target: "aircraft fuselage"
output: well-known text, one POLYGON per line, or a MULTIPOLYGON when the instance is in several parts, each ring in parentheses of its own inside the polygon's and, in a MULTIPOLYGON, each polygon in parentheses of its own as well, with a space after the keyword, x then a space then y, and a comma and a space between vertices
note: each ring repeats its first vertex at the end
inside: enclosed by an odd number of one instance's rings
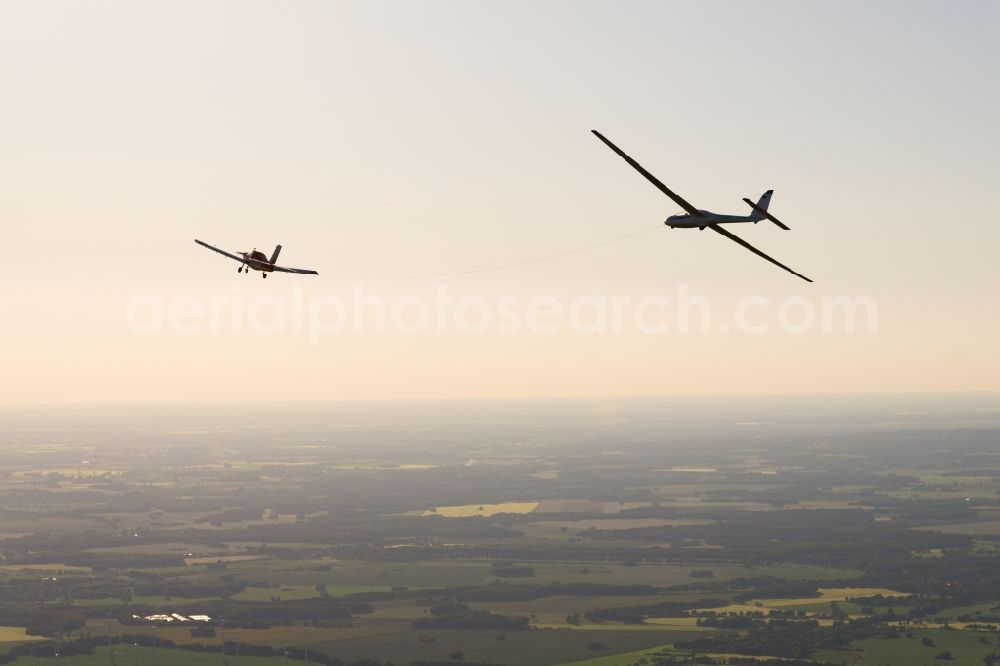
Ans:
POLYGON ((273 264, 269 262, 266 256, 262 253, 258 251, 246 252, 241 253, 244 259, 244 264, 247 268, 262 272, 273 272, 273 264))
POLYGON ((755 223, 761 221, 763 217, 754 215, 746 216, 717 214, 707 211, 702 211, 702 216, 695 216, 686 213, 682 214, 672 215, 665 220, 665 224, 672 228, 703 228, 710 225, 719 224, 742 223, 752 222, 755 223))

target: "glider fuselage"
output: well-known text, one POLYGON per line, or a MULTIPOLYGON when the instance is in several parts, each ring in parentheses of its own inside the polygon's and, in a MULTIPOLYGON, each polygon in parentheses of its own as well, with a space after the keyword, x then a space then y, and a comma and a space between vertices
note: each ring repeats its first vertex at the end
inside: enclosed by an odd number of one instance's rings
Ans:
POLYGON ((710 225, 736 223, 759 222, 764 217, 756 215, 743 216, 718 214, 702 210, 700 216, 695 216, 687 213, 672 215, 665 220, 665 224, 672 228, 702 228, 710 225))

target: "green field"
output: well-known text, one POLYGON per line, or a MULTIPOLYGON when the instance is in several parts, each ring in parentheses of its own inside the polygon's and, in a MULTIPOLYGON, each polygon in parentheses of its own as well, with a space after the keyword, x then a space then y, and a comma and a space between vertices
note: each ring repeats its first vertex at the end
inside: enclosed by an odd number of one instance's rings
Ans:
MULTIPOLYGON (((156 649, 155 654, 155 666, 217 666, 223 663, 220 653, 198 652, 174 649, 156 649)), ((115 662, 121 666, 137 665, 150 666, 154 665, 154 649, 141 647, 137 648, 117 645, 113 647, 115 662)), ((106 666, 110 663, 106 648, 97 648, 94 654, 61 658, 58 663, 68 666, 106 666)), ((287 663, 285 659, 278 657, 268 658, 260 657, 240 656, 239 660, 240 666, 276 666, 287 663)), ((19 666, 52 666, 55 662, 54 656, 20 657, 13 663, 19 666)), ((228 660, 230 664, 235 664, 235 658, 230 656, 228 660)))
POLYGON ((266 587, 249 587, 232 597, 235 600, 261 602, 275 599, 288 601, 313 598, 321 595, 314 587, 299 585, 294 586, 266 587))
POLYGON ((914 638, 880 639, 869 639, 857 642, 851 646, 863 650, 863 656, 860 662, 863 666, 918 666, 936 664, 948 664, 952 666, 982 666, 984 657, 992 651, 997 649, 996 634, 968 631, 926 630, 913 632, 914 638), (952 660, 935 659, 935 656, 945 651, 950 651, 952 660), (930 637, 935 643, 934 647, 925 647, 921 641, 924 637, 930 637), (984 644, 979 641, 983 637, 989 638, 989 644, 984 644))
MULTIPOLYGON (((155 608, 178 608, 192 604, 196 604, 211 599, 206 597, 190 598, 186 598, 163 596, 133 596, 130 603, 145 605, 155 608)), ((122 599, 114 598, 102 598, 100 599, 78 599, 74 600, 74 605, 85 606, 103 606, 108 607, 121 605, 125 603, 122 599)))
POLYGON ((665 651, 670 649, 672 645, 668 644, 624 653, 620 653, 558 664, 557 666, 630 666, 639 660, 665 651))
POLYGON ((344 659, 359 659, 375 655, 398 664, 406 664, 413 659, 448 660, 449 653, 462 652, 464 661, 484 661, 521 666, 546 666, 563 661, 579 660, 602 654, 611 654, 646 649, 694 636, 697 632, 678 630, 635 631, 626 629, 593 631, 537 630, 507 632, 422 630, 409 630, 326 643, 314 643, 316 648, 344 659), (592 643, 601 643, 604 647, 600 650, 593 650, 587 646, 592 643))

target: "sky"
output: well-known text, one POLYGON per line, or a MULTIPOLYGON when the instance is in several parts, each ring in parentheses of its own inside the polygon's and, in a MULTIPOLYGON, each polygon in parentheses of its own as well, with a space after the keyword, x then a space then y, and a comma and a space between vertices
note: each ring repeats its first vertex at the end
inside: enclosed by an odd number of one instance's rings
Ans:
POLYGON ((799 394, 1000 390, 998 279, 1000 142, 999 5, 994 2, 226 2, 65 2, 10 0, 0 5, 0 214, 6 278, 0 286, 1 404, 663 395, 799 394), (730 229, 816 282, 804 283, 716 234, 661 226, 678 208, 589 133, 597 128, 698 208, 745 215, 742 198, 775 189, 771 209, 792 231, 764 223, 730 229), (279 264, 319 270, 320 276, 237 274, 238 264, 193 244, 195 237, 232 251, 283 246, 279 264), (822 323, 829 298, 867 304, 859 327, 822 323), (622 325, 611 331, 608 302, 624 300, 622 325), (453 307, 440 321, 433 302, 444 290, 453 307), (501 302, 513 309, 519 325, 502 326, 501 302), (525 324, 540 300, 546 326, 525 324), (380 306, 392 322, 377 327, 380 306))

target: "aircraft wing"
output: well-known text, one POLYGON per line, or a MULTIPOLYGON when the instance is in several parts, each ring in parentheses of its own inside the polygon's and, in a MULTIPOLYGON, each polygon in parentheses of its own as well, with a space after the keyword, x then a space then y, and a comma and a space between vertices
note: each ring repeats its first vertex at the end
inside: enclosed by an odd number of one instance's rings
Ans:
POLYGON ((789 230, 791 229, 778 220, 766 210, 760 207, 748 198, 743 198, 743 201, 747 203, 750 207, 760 214, 764 215, 766 219, 770 220, 783 230, 789 230))
POLYGON ((741 245, 752 252, 779 267, 808 282, 814 281, 781 263, 757 249, 744 240, 733 234, 721 228, 721 226, 716 224, 708 225, 709 228, 741 245))
POLYGON ((246 263, 245 258, 228 252, 199 240, 195 239, 196 243, 213 251, 238 261, 242 263, 246 263))
POLYGON ((700 217, 704 214, 681 197, 668 188, 660 181, 632 158, 620 149, 609 140, 596 130, 592 130, 592 133, 616 153, 684 210, 694 216, 700 217))
POLYGON ((314 270, 291 268, 282 267, 278 266, 273 266, 271 270, 278 272, 282 272, 298 274, 314 274, 318 275, 318 272, 314 270))

